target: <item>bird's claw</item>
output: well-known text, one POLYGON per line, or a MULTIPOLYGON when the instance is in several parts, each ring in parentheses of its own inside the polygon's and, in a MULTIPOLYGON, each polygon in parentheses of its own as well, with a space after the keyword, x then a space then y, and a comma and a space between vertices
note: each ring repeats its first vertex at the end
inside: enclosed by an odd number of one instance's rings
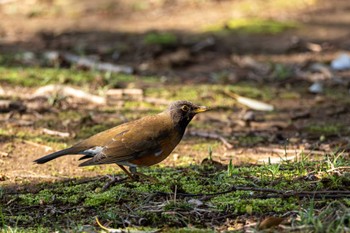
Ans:
POLYGON ((141 182, 145 181, 145 180, 150 182, 151 183, 156 184, 154 183, 159 183, 159 180, 157 178, 150 176, 144 174, 139 172, 135 172, 134 174, 133 172, 133 177, 137 178, 136 179, 136 181, 140 181, 141 182))
POLYGON ((122 183, 128 179, 128 177, 124 178, 121 178, 117 176, 113 175, 106 175, 106 178, 107 176, 109 180, 110 178, 110 181, 106 183, 105 184, 102 189, 102 191, 103 191, 107 190, 110 186, 118 183, 122 183))

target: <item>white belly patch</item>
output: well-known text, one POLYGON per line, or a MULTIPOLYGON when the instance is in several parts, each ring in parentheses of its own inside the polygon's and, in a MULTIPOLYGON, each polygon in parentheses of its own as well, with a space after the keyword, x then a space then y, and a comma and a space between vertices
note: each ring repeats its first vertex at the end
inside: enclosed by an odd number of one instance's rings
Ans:
POLYGON ((98 146, 91 148, 87 150, 85 150, 84 149, 83 154, 91 154, 95 155, 101 153, 101 151, 102 151, 104 147, 98 146))

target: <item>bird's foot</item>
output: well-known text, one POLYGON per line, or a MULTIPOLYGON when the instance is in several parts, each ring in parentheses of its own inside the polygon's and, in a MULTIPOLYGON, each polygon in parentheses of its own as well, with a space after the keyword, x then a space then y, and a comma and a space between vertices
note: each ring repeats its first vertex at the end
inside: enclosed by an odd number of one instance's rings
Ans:
POLYGON ((159 180, 157 178, 150 176, 144 174, 139 172, 133 172, 135 173, 131 173, 133 174, 133 178, 134 180, 142 182, 145 181, 145 180, 150 182, 151 183, 156 184, 154 183, 159 183, 159 180))
POLYGON ((107 190, 110 186, 116 184, 123 183, 130 177, 121 178, 117 176, 113 175, 107 175, 107 177, 111 180, 109 181, 103 186, 102 191, 103 191, 107 190))

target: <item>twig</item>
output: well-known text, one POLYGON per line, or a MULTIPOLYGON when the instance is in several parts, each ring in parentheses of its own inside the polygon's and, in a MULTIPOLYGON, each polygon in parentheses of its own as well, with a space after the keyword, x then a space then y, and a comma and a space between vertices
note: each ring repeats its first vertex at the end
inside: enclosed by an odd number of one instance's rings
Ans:
POLYGON ((95 61, 92 59, 75 55, 70 53, 64 53, 61 55, 63 59, 70 63, 74 63, 78 66, 85 67, 90 69, 94 69, 104 71, 116 73, 124 73, 129 74, 133 73, 133 68, 129 66, 120 65, 116 65, 111 63, 107 63, 95 61))
POLYGON ((65 138, 65 137, 69 137, 71 135, 67 132, 63 132, 52 130, 45 128, 44 129, 43 127, 42 132, 49 135, 57 136, 65 138))
POLYGON ((327 170, 327 172, 330 172, 338 170, 343 170, 350 169, 350 166, 342 166, 338 167, 335 167, 331 169, 327 170))
POLYGON ((115 184, 120 183, 120 184, 125 182, 129 179, 127 178, 129 177, 121 178, 113 176, 111 177, 107 176, 112 180, 109 182, 108 182, 103 186, 102 191, 104 191, 108 189, 111 185, 115 184))
POLYGON ((232 149, 233 147, 233 145, 228 142, 224 137, 218 134, 214 133, 203 132, 197 131, 189 131, 188 134, 192 136, 202 137, 207 138, 220 140, 224 145, 227 149, 232 149))
POLYGON ((103 105, 106 103, 106 99, 103 97, 91 94, 81 90, 67 86, 61 85, 47 85, 37 89, 31 98, 42 97, 42 96, 46 97, 50 96, 56 93, 57 95, 57 93, 63 96, 69 96, 80 99, 97 104, 99 104, 103 105))
POLYGON ((53 149, 53 148, 48 146, 39 144, 31 141, 26 140, 22 141, 30 145, 43 148, 44 149, 46 150, 44 151, 49 151, 53 149))

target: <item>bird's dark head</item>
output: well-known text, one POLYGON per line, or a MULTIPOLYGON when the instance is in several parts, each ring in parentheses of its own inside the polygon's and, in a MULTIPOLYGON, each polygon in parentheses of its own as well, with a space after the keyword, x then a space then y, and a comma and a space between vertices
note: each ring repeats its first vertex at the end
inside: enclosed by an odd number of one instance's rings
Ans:
POLYGON ((194 104, 188 101, 177 101, 172 103, 171 103, 168 109, 170 112, 171 117, 175 125, 179 127, 184 130, 195 115, 198 113, 204 112, 209 110, 207 107, 194 104))

